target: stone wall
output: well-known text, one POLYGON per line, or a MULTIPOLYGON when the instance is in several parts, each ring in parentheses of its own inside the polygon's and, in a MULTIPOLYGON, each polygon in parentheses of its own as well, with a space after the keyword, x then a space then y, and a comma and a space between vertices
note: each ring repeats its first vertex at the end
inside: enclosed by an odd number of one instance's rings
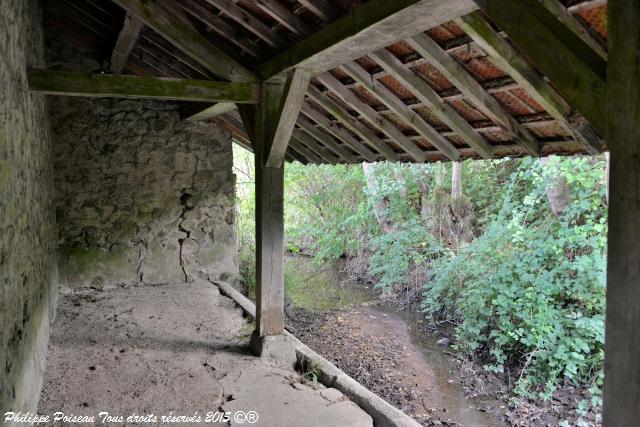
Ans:
POLYGON ((180 120, 177 103, 145 100, 50 97, 49 104, 53 133, 55 160, 56 213, 58 225, 59 266, 62 285, 72 288, 87 286, 94 288, 184 282, 196 277, 208 276, 225 280, 233 280, 237 274, 234 217, 235 178, 232 172, 232 145, 229 133, 212 123, 188 123, 180 120))
POLYGON ((25 70, 29 67, 44 67, 44 49, 41 28, 41 12, 38 0, 3 0, 0 9, 0 108, 0 415, 8 410, 19 411, 35 411, 42 382, 50 324, 54 314, 57 277, 55 254, 55 220, 53 202, 52 152, 43 95, 29 94, 25 70))

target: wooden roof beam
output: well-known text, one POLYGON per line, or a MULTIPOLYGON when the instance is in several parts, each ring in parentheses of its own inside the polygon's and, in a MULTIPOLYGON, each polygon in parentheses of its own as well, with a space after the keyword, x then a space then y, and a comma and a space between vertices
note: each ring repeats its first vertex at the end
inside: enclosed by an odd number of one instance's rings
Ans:
POLYGON ((488 16, 504 31, 514 43, 557 88, 560 93, 568 100, 570 105, 586 118, 600 135, 604 135, 606 127, 606 62, 588 45, 553 15, 537 0, 521 0, 515 3, 510 0, 475 0, 488 16))
POLYGON ((380 82, 372 77, 367 71, 355 62, 351 62, 342 67, 352 78, 365 87, 368 91, 372 93, 408 124, 412 127, 431 144, 444 154, 449 160, 456 161, 460 159, 460 153, 450 142, 414 111, 380 82))
POLYGON ((302 37, 306 36, 313 32, 313 30, 304 20, 293 13, 288 8, 283 6, 277 0, 255 0, 256 6, 266 13, 290 31, 302 37))
POLYGON ((290 44, 284 38, 274 31, 261 21, 247 11, 240 7, 233 0, 205 0, 210 4, 218 9, 252 33, 274 48, 284 48, 290 44))
POLYGON ((337 143, 331 135, 327 132, 314 126, 309 120, 303 117, 299 117, 296 124, 305 132, 322 144, 348 163, 353 163, 355 158, 353 154, 344 146, 337 143))
POLYGON ((582 142, 586 149, 593 154, 601 152, 603 146, 603 142, 590 125, 576 117, 571 107, 564 99, 530 64, 518 51, 487 22, 481 12, 475 12, 456 20, 456 24, 462 28, 489 56, 496 65, 510 75, 521 87, 554 118, 573 134, 576 139, 582 142))
POLYGON ((328 72, 326 72, 316 77, 317 80, 327 87, 351 107, 364 117, 377 128, 390 137, 400 148, 406 152, 417 162, 424 162, 426 158, 422 150, 413 141, 408 138, 394 125, 384 117, 380 115, 370 106, 362 101, 350 90, 344 87, 341 82, 328 72))
POLYGON ((359 121, 337 103, 319 90, 313 86, 309 86, 307 94, 312 100, 332 115, 347 128, 357 135, 365 142, 381 154, 386 160, 393 161, 398 161, 399 157, 391 147, 376 136, 372 130, 359 121))
POLYGON ((173 1, 163 0, 156 2, 144 0, 112 0, 129 13, 160 34, 178 48, 216 75, 232 82, 257 83, 260 79, 234 59, 204 38, 188 20, 184 13, 173 1))
POLYGON ((599 55, 602 59, 607 60, 607 53, 603 47, 594 39, 585 26, 580 23, 567 9, 559 0, 541 0, 542 5, 563 24, 599 55))
POLYGON ((424 57, 450 81, 486 116, 499 125, 502 129, 513 137, 525 150, 529 155, 539 156, 541 148, 534 136, 517 122, 515 118, 504 109, 501 104, 478 83, 465 68, 443 50, 438 44, 425 34, 421 33, 407 40, 408 44, 417 52, 424 57))
POLYGON ((28 77, 30 90, 52 95, 78 96, 89 97, 108 97, 141 98, 206 102, 229 102, 247 104, 256 104, 259 99, 259 86, 254 84, 184 79, 148 77, 108 74, 91 74, 74 72, 43 70, 28 70, 28 77))
POLYGON ((300 4, 324 21, 329 22, 333 21, 340 16, 340 12, 331 4, 326 0, 297 0, 300 4))
POLYGON ((110 72, 116 74, 120 74, 126 65, 130 54, 139 37, 140 33, 144 27, 144 24, 136 18, 128 14, 125 15, 123 27, 119 34, 111 56, 110 72))
POLYGON ((236 104, 228 102, 218 102, 208 107, 202 108, 202 104, 194 104, 184 107, 180 112, 182 119, 190 121, 198 121, 209 120, 213 118, 232 111, 236 108, 236 104))
POLYGON ((414 94, 419 99, 424 103, 448 126, 453 130, 472 148, 477 151, 480 156, 484 158, 493 158, 494 154, 491 145, 463 118, 449 105, 441 99, 437 93, 431 87, 415 74, 404 66, 395 56, 384 48, 369 55, 373 59, 384 68, 397 80, 414 94))
POLYGON ((454 2, 447 0, 371 0, 354 8, 348 13, 257 68, 257 73, 265 79, 292 68, 303 67, 309 69, 314 74, 319 74, 368 53, 413 35, 427 28, 431 28, 458 17, 469 13, 478 8, 473 0, 458 0, 454 2))
POLYGON ((317 155, 326 161, 330 164, 334 165, 339 163, 341 159, 328 149, 319 144, 316 140, 307 133, 302 130, 298 128, 294 130, 292 134, 292 138, 305 146, 317 155))
POLYGON ((302 106, 301 112, 305 115, 313 120, 325 130, 360 154, 369 162, 375 162, 377 158, 376 154, 373 152, 344 129, 337 126, 327 117, 317 110, 313 109, 307 104, 302 106))

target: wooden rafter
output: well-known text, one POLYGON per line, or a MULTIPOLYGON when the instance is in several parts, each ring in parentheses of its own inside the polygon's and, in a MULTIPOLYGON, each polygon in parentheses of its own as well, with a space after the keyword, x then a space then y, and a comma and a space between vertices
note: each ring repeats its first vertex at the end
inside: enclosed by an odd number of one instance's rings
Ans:
POLYGON ((325 21, 328 22, 334 21, 336 19, 340 16, 340 12, 331 4, 326 0, 296 0, 301 4, 307 9, 320 18, 325 21))
POLYGON ((229 102, 219 102, 207 107, 203 108, 201 103, 191 105, 182 109, 181 112, 181 116, 184 120, 193 121, 198 121, 209 120, 213 118, 229 112, 236 109, 236 104, 229 102))
POLYGON ((371 0, 358 6, 345 15, 295 45, 259 67, 257 73, 264 78, 268 78, 288 69, 299 67, 307 68, 314 74, 321 73, 353 59, 429 28, 471 12, 477 8, 473 0, 458 0, 454 2, 447 0, 371 0))
POLYGON ((326 131, 315 126, 307 119, 303 117, 299 117, 297 123, 300 128, 332 151, 341 158, 350 163, 354 162, 354 156, 347 148, 337 143, 333 136, 326 131))
POLYGON ((455 21, 488 55, 495 64, 506 72, 538 103, 554 118, 573 134, 575 138, 582 142, 587 150, 594 154, 602 150, 603 142, 592 129, 590 125, 586 125, 572 113, 571 107, 562 97, 530 64, 517 50, 488 23, 480 12, 474 12, 455 21))
POLYGON ((427 122, 387 88, 377 80, 372 78, 370 74, 363 68, 355 62, 351 62, 341 67, 355 80, 361 84, 408 124, 412 127, 431 144, 444 154, 449 160, 456 161, 460 159, 460 153, 449 141, 440 134, 427 122))
POLYGON ((259 99, 259 86, 254 84, 185 79, 146 77, 124 75, 102 74, 91 74, 74 72, 43 70, 28 70, 28 77, 30 90, 52 95, 94 97, 108 97, 141 98, 206 102, 229 102, 247 104, 256 104, 259 99))
POLYGON ((365 142, 377 151, 382 154, 385 159, 391 161, 397 161, 399 158, 389 145, 384 142, 379 138, 366 126, 355 118, 336 102, 312 86, 310 86, 307 94, 312 100, 337 119, 343 125, 361 138, 365 142))
POLYGON ((207 41, 188 20, 183 11, 176 6, 173 2, 166 0, 159 2, 151 2, 143 0, 113 0, 117 4, 151 28, 206 68, 218 76, 230 81, 250 83, 260 81, 254 74, 213 44, 207 41))
POLYGON ((553 15, 537 0, 521 0, 516 3, 506 0, 477 0, 478 5, 500 28, 504 30, 517 47, 531 60, 540 71, 552 81, 559 91, 579 113, 583 115, 600 134, 604 134, 605 129, 606 87, 606 62, 580 38, 553 15))
POLYGON ((319 144, 316 140, 306 133, 300 129, 295 129, 292 134, 292 138, 305 146, 328 163, 334 165, 339 163, 340 159, 334 154, 326 148, 319 144))
POLYGON ((144 24, 136 18, 128 14, 125 17, 123 27, 119 34, 113 51, 111 57, 110 71, 115 74, 120 74, 126 65, 130 54, 144 26, 144 24))
POLYGON ((408 138, 394 125, 384 117, 380 115, 369 105, 362 101, 350 90, 344 87, 341 82, 328 72, 326 72, 316 77, 318 81, 328 88, 351 107, 366 118, 369 122, 388 136, 403 150, 409 154, 416 162, 424 162, 425 156, 421 149, 414 142, 408 138))
POLYGON ((421 33, 407 40, 407 42, 414 50, 427 59, 450 81, 486 116, 496 123, 506 132, 515 138, 516 142, 522 146, 529 155, 538 156, 540 152, 540 148, 534 136, 526 129, 518 123, 516 119, 504 109, 500 103, 490 94, 454 59, 445 52, 438 44, 425 34, 421 33))
POLYGON ((375 162, 377 158, 376 154, 373 152, 344 129, 337 126, 327 117, 307 104, 302 107, 301 112, 313 120, 325 130, 360 154, 369 162, 375 162))
POLYGON ((181 0, 180 5, 188 14, 196 19, 218 34, 226 38, 232 43, 239 47, 254 57, 258 57, 263 54, 262 49, 257 43, 240 33, 237 28, 220 17, 216 15, 210 10, 194 0, 181 0))
POLYGON ((607 57, 607 54, 605 50, 591 35, 585 26, 582 25, 567 9, 559 0, 542 0, 543 6, 563 24, 606 61, 607 57))
POLYGON ((266 13, 290 31, 300 36, 305 37, 314 31, 303 19, 291 12, 288 8, 283 6, 277 0, 255 0, 256 6, 266 13))
POLYGON ((274 48, 283 48, 289 45, 283 37, 276 33, 264 23, 242 8, 230 0, 205 0, 210 4, 220 10, 240 25, 244 27, 255 35, 274 48))
POLYGON ((370 55, 368 55, 384 68, 397 80, 403 85, 409 89, 424 103, 445 123, 453 130, 472 148, 483 158, 493 158, 493 150, 490 144, 463 118, 450 106, 442 100, 434 90, 414 73, 403 65, 395 56, 385 49, 382 49, 370 55))

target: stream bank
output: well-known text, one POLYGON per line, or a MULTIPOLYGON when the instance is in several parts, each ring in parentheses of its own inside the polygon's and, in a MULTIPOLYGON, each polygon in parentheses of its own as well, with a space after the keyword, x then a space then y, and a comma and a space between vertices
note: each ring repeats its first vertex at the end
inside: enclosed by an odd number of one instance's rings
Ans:
POLYGON ((425 426, 442 425, 478 427, 507 425, 502 421, 507 404, 492 398, 467 398, 458 373, 458 367, 445 348, 436 345, 436 339, 417 327, 421 321, 418 313, 399 311, 381 301, 372 287, 340 279, 336 271, 319 269, 311 260, 299 256, 287 259, 288 280, 286 284, 287 328, 305 343, 369 389, 408 414, 425 426))

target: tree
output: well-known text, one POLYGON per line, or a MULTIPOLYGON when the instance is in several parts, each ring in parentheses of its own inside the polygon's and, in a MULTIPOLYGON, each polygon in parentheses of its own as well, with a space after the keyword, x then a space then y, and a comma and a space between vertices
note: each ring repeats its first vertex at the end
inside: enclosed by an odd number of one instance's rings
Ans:
POLYGON ((393 226, 388 214, 388 202, 386 198, 381 195, 378 187, 375 168, 376 166, 370 163, 363 163, 362 166, 365 177, 367 188, 376 218, 382 230, 386 233, 393 231, 393 226))

